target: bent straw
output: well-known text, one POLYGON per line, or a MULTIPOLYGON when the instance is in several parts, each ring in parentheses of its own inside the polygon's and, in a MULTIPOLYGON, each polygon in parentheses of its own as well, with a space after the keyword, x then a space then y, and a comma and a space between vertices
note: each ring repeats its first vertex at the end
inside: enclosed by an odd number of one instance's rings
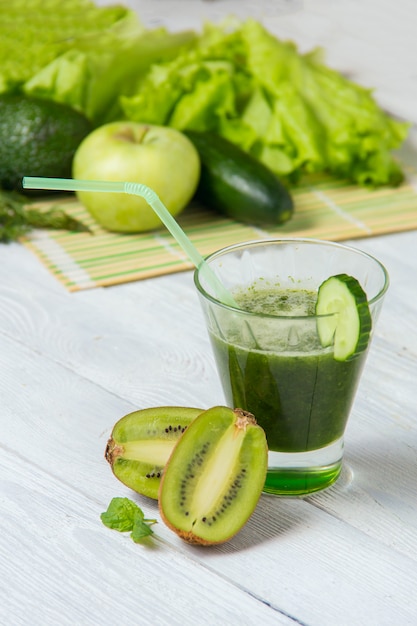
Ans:
POLYGON ((236 303, 229 292, 191 242, 182 229, 164 205, 156 193, 146 185, 138 183, 109 181, 94 181, 74 179, 48 178, 44 177, 23 177, 22 186, 29 189, 42 189, 66 191, 79 191, 125 193, 143 197, 155 212, 195 266, 206 279, 213 289, 218 299, 229 306, 237 307, 236 303))

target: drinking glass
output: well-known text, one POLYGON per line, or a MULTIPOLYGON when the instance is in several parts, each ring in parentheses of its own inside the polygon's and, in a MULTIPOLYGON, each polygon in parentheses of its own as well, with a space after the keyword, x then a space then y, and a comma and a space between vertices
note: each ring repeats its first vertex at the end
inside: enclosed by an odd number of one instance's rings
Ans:
POLYGON ((294 238, 251 241, 230 246, 211 254, 206 261, 237 302, 236 306, 220 302, 201 268, 196 270, 194 277, 227 404, 233 408, 241 408, 251 412, 265 431, 269 450, 268 469, 264 492, 280 495, 303 495, 323 489, 335 482, 341 472, 345 429, 367 354, 372 335, 388 286, 388 274, 383 265, 373 256, 352 247, 327 241, 294 238), (367 347, 344 361, 334 359, 334 345, 322 347, 318 333, 318 320, 314 303, 320 285, 332 275, 346 274, 357 279, 367 296, 371 318, 371 330, 367 347))

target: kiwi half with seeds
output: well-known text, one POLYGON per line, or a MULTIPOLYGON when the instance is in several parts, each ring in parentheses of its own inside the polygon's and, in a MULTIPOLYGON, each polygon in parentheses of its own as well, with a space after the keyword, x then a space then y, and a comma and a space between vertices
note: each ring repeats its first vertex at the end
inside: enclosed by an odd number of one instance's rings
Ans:
POLYGON ((105 457, 110 465, 115 476, 124 484, 133 490, 150 498, 157 499, 161 477, 165 465, 176 443, 188 426, 204 410, 200 408, 180 407, 169 407, 145 408, 128 414, 121 418, 114 426, 106 446, 105 457))
POLYGON ((223 543, 236 534, 247 521, 256 507, 265 483, 268 460, 268 451, 265 433, 257 423, 253 415, 240 409, 234 409, 218 406, 203 412, 193 421, 177 443, 165 467, 159 490, 159 508, 162 520, 186 542, 206 545, 223 543))

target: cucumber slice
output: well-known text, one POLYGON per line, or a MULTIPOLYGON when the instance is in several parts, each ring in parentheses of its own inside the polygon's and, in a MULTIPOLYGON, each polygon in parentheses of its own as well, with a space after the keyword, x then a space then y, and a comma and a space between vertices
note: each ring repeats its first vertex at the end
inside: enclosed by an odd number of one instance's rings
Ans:
POLYGON ((367 349, 372 325, 372 321, 366 294, 357 279, 346 274, 340 274, 331 277, 322 283, 319 288, 316 306, 316 315, 329 317, 319 317, 317 323, 320 340, 323 347, 331 346, 334 342, 334 359, 343 362, 367 349))

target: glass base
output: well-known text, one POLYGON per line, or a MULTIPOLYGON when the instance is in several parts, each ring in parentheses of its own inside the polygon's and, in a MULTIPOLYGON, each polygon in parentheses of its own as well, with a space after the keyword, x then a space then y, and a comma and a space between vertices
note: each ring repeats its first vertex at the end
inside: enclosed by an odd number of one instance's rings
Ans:
POLYGON ((342 468, 343 446, 343 438, 340 439, 330 445, 320 449, 308 452, 294 453, 269 452, 268 470, 263 492, 269 494, 285 496, 303 496, 326 488, 333 484, 339 476, 342 468))

